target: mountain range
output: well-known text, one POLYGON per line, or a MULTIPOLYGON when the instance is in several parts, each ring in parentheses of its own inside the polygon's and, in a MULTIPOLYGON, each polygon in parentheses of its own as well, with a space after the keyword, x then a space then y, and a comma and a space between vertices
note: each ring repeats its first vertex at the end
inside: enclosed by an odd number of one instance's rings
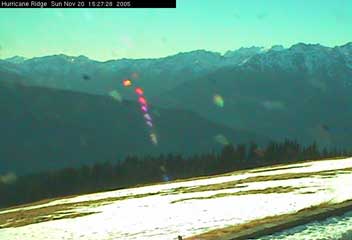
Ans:
MULTIPOLYGON (((132 90, 122 86, 121 81, 128 78, 132 80, 133 86, 140 86, 155 109, 160 109, 161 122, 155 125, 160 126, 166 135, 170 134, 169 145, 159 148, 168 151, 196 152, 214 147, 213 135, 225 133, 231 141, 246 141, 258 139, 263 142, 270 140, 295 139, 302 143, 316 142, 323 147, 351 148, 352 127, 350 121, 352 114, 352 42, 340 46, 328 47, 317 44, 298 43, 288 48, 278 45, 267 49, 260 47, 241 48, 224 54, 203 50, 179 53, 175 55, 156 59, 123 59, 100 62, 81 56, 75 57, 63 55, 56 55, 27 59, 18 56, 0 61, 0 83, 4 84, 1 91, 2 123, 8 135, 3 135, 3 156, 8 156, 5 164, 10 164, 11 155, 18 146, 19 137, 12 135, 10 130, 21 126, 24 132, 20 136, 27 139, 21 146, 28 144, 32 127, 22 124, 34 124, 40 135, 32 135, 32 140, 47 144, 51 141, 65 143, 65 139, 76 139, 63 134, 59 140, 44 140, 45 131, 58 131, 58 126, 62 126, 61 133, 75 132, 75 136, 79 136, 87 130, 92 141, 102 149, 109 147, 107 155, 112 156, 114 146, 111 142, 129 142, 119 148, 125 152, 120 156, 135 152, 146 153, 151 149, 147 138, 135 142, 144 130, 142 121, 134 120, 136 127, 130 127, 131 131, 125 131, 131 124, 128 119, 141 119, 138 111, 126 109, 135 109, 135 95, 132 90), (124 99, 124 104, 118 104, 108 95, 112 91, 117 91, 124 99), (44 123, 38 123, 31 109, 42 119, 44 123), (201 144, 203 130, 206 134, 207 143, 201 144), (221 97, 222 102, 221 106, 214 101, 215 96, 221 97), (51 111, 59 111, 56 117, 49 115, 51 111), (6 143, 6 138, 11 135, 13 140, 6 143), (93 139, 111 139, 102 142, 93 139), (198 129, 199 134, 194 134, 193 129, 198 129), (56 119, 61 117, 66 120, 62 121, 56 119), (238 138, 239 132, 244 134, 238 138), (186 119, 183 125, 181 119, 186 119), (114 119, 121 119, 116 123, 114 119)), ((80 161, 92 161, 105 151, 99 150, 95 154, 81 155, 80 161)), ((81 147, 72 143, 70 152, 75 156, 74 152, 81 147)), ((66 161, 78 158, 57 155, 66 161)), ((25 149, 36 149, 29 144, 25 149)))
POLYGON ((316 142, 325 147, 351 147, 351 141, 349 137, 352 132, 352 128, 349 120, 352 116, 352 42, 340 47, 330 48, 317 45, 297 44, 288 49, 282 50, 269 51, 252 56, 242 64, 224 67, 207 74, 195 80, 184 83, 169 91, 162 94, 154 99, 155 103, 170 107, 181 107, 197 112, 203 116, 228 126, 252 130, 258 133, 277 139, 289 138, 298 140, 303 143, 316 142), (214 107, 213 100, 214 93, 222 96, 224 103, 223 109, 214 107))

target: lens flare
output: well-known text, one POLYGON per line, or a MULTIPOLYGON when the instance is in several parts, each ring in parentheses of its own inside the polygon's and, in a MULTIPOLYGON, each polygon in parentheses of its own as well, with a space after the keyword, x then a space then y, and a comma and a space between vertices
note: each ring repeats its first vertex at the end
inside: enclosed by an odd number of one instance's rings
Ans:
POLYGON ((138 87, 136 88, 135 89, 136 94, 141 95, 143 95, 144 92, 142 88, 138 87))
POLYGON ((153 127, 153 125, 151 121, 146 121, 146 124, 151 127, 153 127))
POLYGON ((109 96, 110 96, 114 99, 120 102, 122 101, 122 97, 116 90, 112 90, 114 91, 109 92, 109 96))
POLYGON ((142 105, 141 108, 142 111, 146 113, 148 112, 148 109, 146 105, 142 105))
POLYGON ((219 134, 215 136, 214 139, 215 141, 223 145, 228 145, 229 143, 228 139, 223 135, 221 134, 219 134))
POLYGON ((145 115, 144 113, 144 118, 149 121, 153 121, 152 120, 151 116, 147 113, 145 115))
POLYGON ((126 80, 123 80, 123 86, 128 87, 132 85, 132 81, 128 79, 124 79, 126 80))
POLYGON ((213 100, 214 104, 221 108, 224 107, 224 101, 222 97, 223 96, 221 96, 217 94, 215 96, 214 94, 213 100))
POLYGON ((145 98, 143 97, 139 97, 138 99, 139 103, 143 105, 147 105, 147 102, 145 98))
POLYGON ((163 181, 167 182, 171 180, 169 176, 167 175, 163 175, 163 181))
POLYGON ((139 78, 139 74, 137 72, 133 72, 131 76, 131 78, 135 79, 139 78))
POLYGON ((150 134, 151 141, 152 141, 154 145, 157 145, 158 143, 157 137, 155 133, 151 133, 153 134, 150 134))
MULTIPOLYGON (((140 104, 140 109, 142 110, 143 116, 145 120, 147 125, 151 128, 149 130, 151 142, 155 145, 159 144, 158 143, 157 135, 152 131, 154 131, 152 118, 150 114, 148 112, 148 104, 146 99, 144 96, 144 90, 140 87, 136 86, 138 87, 133 88, 138 97, 138 101, 140 104)), ((120 95, 117 91, 113 91, 109 93, 110 96, 117 100, 121 101, 122 99, 120 95)), ((122 81, 124 87, 129 87, 132 85, 132 81, 128 79, 126 79, 122 81)), ((134 78, 139 77, 135 75, 131 78, 134 78)))

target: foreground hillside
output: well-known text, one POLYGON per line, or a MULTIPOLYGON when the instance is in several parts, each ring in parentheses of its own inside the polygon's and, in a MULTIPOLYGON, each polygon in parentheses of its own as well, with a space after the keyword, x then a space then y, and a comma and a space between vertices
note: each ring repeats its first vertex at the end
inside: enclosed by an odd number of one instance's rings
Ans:
MULTIPOLYGON (((20 208, 16 208, 0 212, 0 239, 12 239, 106 239, 155 239, 166 240, 177 239, 177 235, 188 237, 205 233, 217 229, 236 225, 260 223, 260 219, 288 214, 294 216, 298 211, 313 209, 317 206, 325 207, 352 199, 352 190, 348 185, 352 179, 352 158, 325 160, 284 165, 235 172, 227 174, 129 189, 85 195, 43 202, 20 208)), ((201 236, 197 239, 215 239, 201 236)))

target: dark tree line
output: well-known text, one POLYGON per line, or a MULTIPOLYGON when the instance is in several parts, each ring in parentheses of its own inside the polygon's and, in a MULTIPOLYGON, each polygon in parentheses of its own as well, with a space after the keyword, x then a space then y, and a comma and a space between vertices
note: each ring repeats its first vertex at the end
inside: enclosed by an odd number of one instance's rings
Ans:
POLYGON ((287 140, 281 143, 272 142, 264 148, 260 148, 254 143, 247 145, 241 144, 236 146, 230 145, 225 146, 220 153, 212 153, 200 155, 195 155, 187 158, 177 154, 161 155, 157 157, 146 156, 144 157, 128 156, 123 162, 115 163, 106 162, 104 163, 97 163, 91 166, 83 166, 79 168, 68 168, 60 170, 43 172, 35 174, 23 176, 19 176, 16 181, 9 183, 0 183, 0 207, 6 207, 35 201, 43 199, 76 194, 89 193, 106 190, 124 188, 142 184, 153 183, 178 179, 223 173, 231 171, 284 163, 290 163, 305 160, 313 160, 332 157, 351 155, 348 152, 335 150, 319 149, 315 143, 309 146, 302 146, 294 141, 287 140))

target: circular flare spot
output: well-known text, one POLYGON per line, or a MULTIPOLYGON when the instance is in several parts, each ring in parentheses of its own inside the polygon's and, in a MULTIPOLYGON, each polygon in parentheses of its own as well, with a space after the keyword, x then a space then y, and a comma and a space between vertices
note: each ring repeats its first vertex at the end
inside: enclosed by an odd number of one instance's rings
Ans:
POLYGON ((123 80, 123 86, 128 87, 132 85, 132 81, 128 79, 124 79, 126 80, 123 80))

